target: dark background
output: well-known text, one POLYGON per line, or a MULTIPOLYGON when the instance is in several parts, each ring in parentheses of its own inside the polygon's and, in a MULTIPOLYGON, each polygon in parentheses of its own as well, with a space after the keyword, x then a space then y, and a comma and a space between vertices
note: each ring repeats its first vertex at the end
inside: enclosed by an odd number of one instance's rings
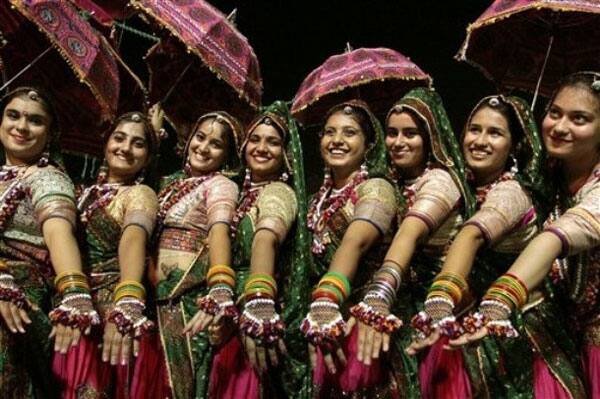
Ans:
MULTIPOLYGON (((478 17, 490 5, 492 1, 472 0, 424 0, 416 1, 400 0, 340 1, 336 0, 302 1, 213 0, 209 2, 226 14, 237 8, 237 27, 248 39, 259 59, 264 87, 263 105, 278 99, 291 100, 303 79, 330 56, 344 51, 347 41, 354 47, 389 47, 407 56, 434 78, 434 86, 443 98, 455 131, 460 132, 470 110, 480 98, 496 91, 493 83, 484 78, 479 71, 465 63, 458 62, 454 58, 466 36, 466 27, 478 17)), ((134 69, 145 81, 146 69, 141 60, 151 42, 124 31, 121 37, 121 52, 134 69)), ((315 174, 318 167, 315 135, 305 133, 303 140, 308 176, 315 174)), ((167 143, 161 152, 163 160, 173 158, 172 143, 167 143)), ((165 173, 180 165, 176 162, 161 162, 161 172, 165 173)), ((145 31, 149 28, 133 17, 128 23, 145 31)))

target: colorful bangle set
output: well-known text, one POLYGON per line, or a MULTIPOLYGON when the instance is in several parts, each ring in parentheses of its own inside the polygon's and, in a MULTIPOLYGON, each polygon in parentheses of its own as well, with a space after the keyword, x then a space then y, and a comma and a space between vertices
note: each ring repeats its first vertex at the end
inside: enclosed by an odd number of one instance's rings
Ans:
POLYGON ((312 295, 312 300, 315 301, 319 299, 328 299, 339 305, 343 303, 347 299, 351 292, 351 286, 347 277, 338 272, 328 272, 322 277, 312 295))
POLYGON ((497 301, 506 305, 512 310, 521 308, 527 302, 528 294, 528 290, 525 284, 515 275, 510 273, 506 273, 497 279, 488 290, 482 300, 490 300, 497 301))
POLYGON ((263 298, 275 299, 277 295, 277 285, 275 279, 270 275, 262 273, 253 273, 248 278, 244 287, 244 298, 246 302, 248 302, 254 299, 263 298))
POLYGON ((218 264, 210 267, 207 274, 207 285, 212 288, 218 285, 224 285, 232 289, 235 287, 235 272, 230 266, 222 264, 218 264))
POLYGON ((528 294, 528 290, 525 284, 515 275, 510 273, 506 273, 497 279, 488 290, 484 296, 480 305, 480 311, 472 315, 465 318, 463 325, 466 331, 472 332, 485 326, 490 334, 500 337, 506 337, 511 338, 520 336, 518 332, 513 326, 510 320, 510 315, 514 309, 519 309, 527 302, 528 294))
POLYGON ((146 291, 144 287, 141 283, 134 280, 126 280, 119 283, 115 288, 113 292, 113 300, 115 303, 126 297, 131 297, 143 302, 146 296, 146 291))
POLYGON ((419 312, 411 321, 411 325, 417 332, 418 337, 422 339, 430 335, 434 329, 438 329, 442 335, 452 338, 458 337, 463 331, 461 324, 457 321, 453 313, 454 308, 459 304, 462 299, 463 295, 468 289, 468 285, 464 277, 459 274, 451 272, 441 272, 435 278, 429 290, 425 304, 425 311, 419 312))
POLYGON ((64 296, 68 294, 85 293, 90 293, 90 288, 87 279, 86 275, 80 271, 74 271, 70 270, 59 273, 54 279, 54 283, 57 290, 60 295, 64 296))

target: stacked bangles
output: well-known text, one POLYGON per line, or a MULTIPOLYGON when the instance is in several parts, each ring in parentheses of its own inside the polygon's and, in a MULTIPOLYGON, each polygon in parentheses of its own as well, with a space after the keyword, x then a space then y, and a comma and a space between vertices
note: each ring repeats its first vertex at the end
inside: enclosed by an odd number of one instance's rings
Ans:
POLYGON ((199 309, 208 314, 213 315, 221 314, 223 316, 232 318, 236 323, 239 317, 239 312, 233 300, 235 283, 235 271, 230 267, 226 265, 215 265, 211 266, 207 274, 207 284, 209 288, 208 294, 197 299, 197 305, 199 309))
POLYGON ((13 303, 16 306, 20 308, 28 308, 28 303, 24 292, 18 285, 15 281, 13 276, 8 272, 8 267, 4 261, 0 260, 0 301, 4 301, 13 303))
POLYGON ((383 265, 376 273, 370 286, 369 290, 361 302, 351 308, 350 312, 355 318, 372 327, 377 331, 389 334, 398 329, 403 325, 402 321, 394 315, 390 313, 390 309, 395 299, 396 293, 402 283, 401 272, 396 262, 385 260, 383 265))
POLYGON ((83 331, 92 325, 96 325, 100 323, 99 315, 93 307, 89 287, 86 276, 81 271, 66 271, 57 275, 54 281, 57 291, 62 297, 60 305, 51 311, 49 317, 53 325, 60 324, 77 328, 83 331))
POLYGON ((107 320, 115 324, 120 334, 125 335, 131 334, 135 337, 139 337, 144 333, 152 329, 154 325, 143 313, 145 309, 145 298, 146 292, 144 286, 139 282, 132 280, 126 280, 118 283, 113 292, 113 297, 114 305, 107 317, 107 320))
POLYGON ((479 312, 465 318, 463 324, 466 331, 473 332, 485 326, 490 334, 500 337, 518 337, 519 333, 512 325, 510 318, 513 309, 519 309, 526 303, 528 296, 528 290, 526 286, 518 277, 513 274, 508 273, 503 275, 495 281, 485 294, 479 308, 479 312))
POLYGON ((310 310, 307 316, 303 321, 300 328, 303 333, 312 344, 320 346, 326 350, 333 349, 338 338, 344 334, 345 323, 342 317, 338 306, 345 301, 350 294, 351 290, 350 282, 343 274, 336 272, 328 272, 322 277, 312 295, 313 301, 310 306, 310 310))
POLYGON ((268 344, 272 344, 279 340, 283 335, 285 326, 279 315, 275 309, 275 298, 277 294, 277 287, 276 282, 273 277, 267 274, 259 273, 254 273, 247 278, 244 294, 245 304, 244 310, 240 318, 240 329, 242 333, 249 336, 258 341, 263 341, 268 344))
POLYGON ((450 272, 442 272, 436 276, 429 290, 425 304, 425 309, 417 314, 411 321, 411 325, 418 332, 417 335, 422 340, 431 334, 433 330, 438 329, 442 335, 452 338, 458 337, 463 331, 461 325, 457 322, 453 313, 454 309, 460 302, 464 293, 468 290, 468 285, 464 277, 458 274, 450 272))

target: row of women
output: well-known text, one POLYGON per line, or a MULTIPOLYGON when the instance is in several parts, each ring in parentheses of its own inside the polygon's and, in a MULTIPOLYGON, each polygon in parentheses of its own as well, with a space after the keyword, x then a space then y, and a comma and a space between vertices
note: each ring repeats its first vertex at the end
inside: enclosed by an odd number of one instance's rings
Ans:
POLYGON ((147 115, 131 112, 120 117, 105 139, 105 162, 94 185, 77 191, 61 168, 57 121, 50 98, 37 88, 21 87, 2 98, 0 134, 6 162, 0 173, 0 390, 5 398, 129 398, 388 397, 461 398, 600 398, 600 73, 583 72, 567 76, 554 93, 539 130, 525 100, 498 94, 480 100, 469 116, 462 134, 455 136, 438 93, 425 87, 409 91, 385 116, 385 130, 363 101, 342 102, 323 116, 319 150, 325 166, 321 189, 307 200, 299 128, 282 101, 265 108, 244 131, 235 117, 219 110, 200 117, 188 137, 181 171, 164 178, 158 194, 142 182, 157 153, 163 113, 157 106, 147 115))

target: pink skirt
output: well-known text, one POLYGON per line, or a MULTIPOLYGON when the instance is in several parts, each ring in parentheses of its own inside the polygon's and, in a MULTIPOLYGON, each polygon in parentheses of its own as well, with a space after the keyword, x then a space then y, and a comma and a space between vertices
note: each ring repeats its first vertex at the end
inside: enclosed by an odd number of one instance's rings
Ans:
POLYGON ((446 399, 461 398, 472 398, 471 387, 469 377, 464 365, 464 361, 462 351, 458 350, 445 350, 444 347, 448 342, 448 338, 441 338, 430 348, 421 360, 419 366, 419 379, 422 397, 425 399, 434 398, 446 399))
POLYGON ((322 352, 318 348, 318 354, 317 365, 313 371, 313 383, 318 386, 325 396, 329 390, 342 391, 346 393, 350 393, 365 389, 371 388, 383 382, 383 374, 381 362, 376 358, 369 367, 360 362, 357 357, 358 328, 354 327, 350 335, 344 341, 342 347, 347 360, 347 365, 341 369, 338 365, 336 374, 332 374, 328 371, 323 358, 322 352))
POLYGON ((260 389, 260 381, 259 377, 254 370, 247 359, 246 354, 240 339, 238 336, 233 336, 230 340, 217 349, 212 362, 209 383, 209 397, 216 399, 236 399, 241 398, 254 399, 259 397, 260 389))
POLYGON ((588 344, 584 347, 583 354, 583 364, 588 392, 591 399, 600 399, 600 347, 598 346, 588 344))
POLYGON ((124 366, 120 365, 112 366, 107 362, 102 362, 100 345, 101 341, 100 336, 92 337, 86 336, 82 337, 78 345, 69 349, 68 354, 55 354, 53 362, 53 373, 61 385, 63 399, 75 399, 86 394, 106 393, 110 397, 118 399, 167 398, 171 396, 159 338, 158 334, 148 334, 143 337, 140 343, 140 350, 135 362, 124 366))

